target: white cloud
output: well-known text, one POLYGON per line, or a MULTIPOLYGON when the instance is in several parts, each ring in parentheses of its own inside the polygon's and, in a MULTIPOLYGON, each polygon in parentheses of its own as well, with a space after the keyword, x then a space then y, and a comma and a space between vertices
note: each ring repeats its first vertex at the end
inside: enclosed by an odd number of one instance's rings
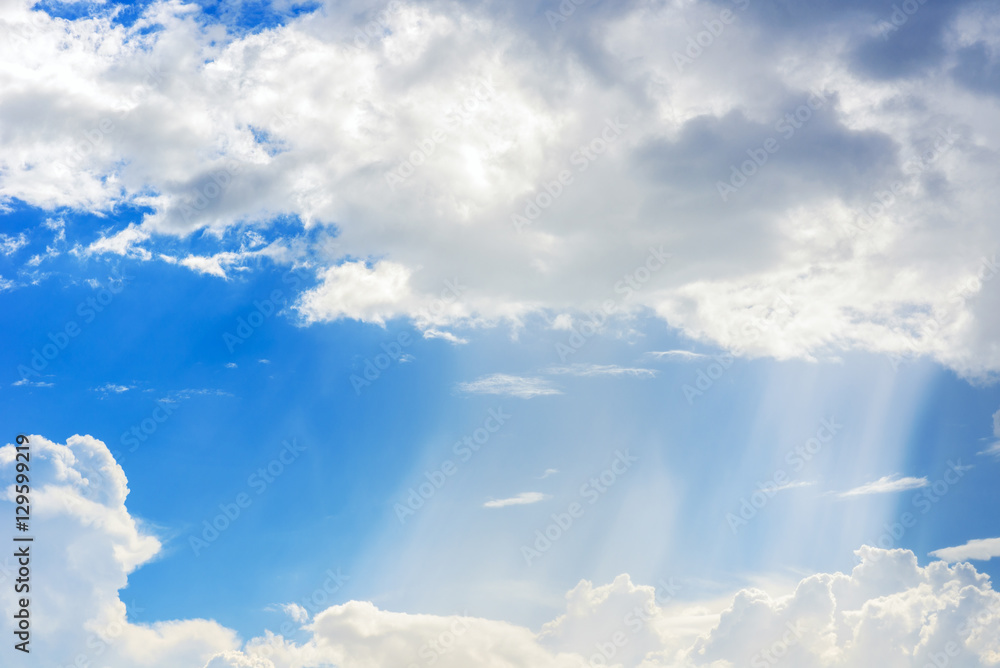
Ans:
POLYGON ((234 253, 221 253, 214 256, 188 256, 179 260, 179 264, 200 273, 214 276, 225 279, 228 277, 226 270, 223 265, 228 265, 238 260, 238 254, 234 253))
POLYGON ((457 345, 465 344, 469 343, 467 339, 457 336, 450 332, 434 329, 426 329, 423 333, 424 338, 432 339, 437 338, 443 339, 457 345))
POLYGON ((787 483, 783 485, 777 486, 774 491, 781 491, 789 489, 793 489, 815 485, 815 481, 793 481, 787 483))
POLYGON ((159 400, 170 403, 174 403, 179 400, 187 400, 197 396, 208 396, 233 397, 233 394, 219 389, 209 388, 188 388, 169 392, 166 396, 159 400))
POLYGON ((486 394, 507 395, 526 399, 541 396, 563 394, 560 390, 551 385, 547 380, 540 378, 524 377, 498 373, 482 377, 472 381, 459 383, 458 388, 461 392, 473 394, 486 394))
MULTIPOLYGON (((167 621, 141 625, 128 622, 119 591, 127 586, 129 574, 161 552, 161 543, 130 515, 124 504, 129 492, 125 475, 103 442, 88 436, 72 436, 63 446, 38 436, 29 436, 31 451, 33 534, 46 537, 46 548, 32 555, 33 582, 31 603, 35 611, 44 611, 45 624, 32 625, 31 657, 41 665, 77 665, 81 655, 86 661, 114 668, 141 665, 159 668, 201 667, 216 652, 239 649, 236 633, 208 620, 167 621)), ((7 483, 13 481, 15 450, 11 444, 0 448, 0 474, 7 483)), ((0 604, 6 610, 15 610, 15 594, 11 586, 0 587, 0 604)), ((14 485, 4 483, 1 505, 13 513, 14 485)))
POLYGON ((43 226, 47 229, 55 233, 54 240, 56 242, 65 240, 65 221, 61 218, 48 218, 43 222, 43 226))
POLYGON ((407 300, 411 295, 410 281, 411 271, 404 266, 390 261, 380 261, 369 267, 362 261, 345 263, 327 269, 321 274, 322 283, 304 294, 296 307, 307 323, 348 318, 381 324, 387 319, 407 313, 407 300))
MULTIPOLYGON (((246 244, 238 251, 224 251, 209 256, 191 255, 178 259, 167 256, 161 254, 161 258, 171 264, 179 264, 200 273, 227 279, 232 271, 247 271, 251 268, 246 265, 251 260, 266 257, 278 263, 285 264, 291 263, 291 252, 286 244, 282 241, 277 241, 265 247, 248 250, 246 244)), ((254 246, 260 245, 254 242, 254 246)), ((260 237, 251 237, 257 239, 260 237)))
POLYGON ((94 391, 108 393, 113 393, 120 394, 135 388, 132 386, 128 386, 111 383, 108 383, 100 387, 94 389, 94 391))
POLYGON ((1000 557, 1000 538, 992 538, 988 539, 975 539, 959 546, 937 549, 928 554, 948 562, 954 562, 972 560, 988 560, 994 557, 1000 557))
POLYGON ((893 474, 888 476, 884 476, 875 481, 869 482, 839 494, 840 497, 850 497, 866 495, 899 492, 924 487, 928 485, 927 477, 900 477, 900 474, 893 474))
MULTIPOLYGON (((338 236, 322 250, 321 282, 297 304, 305 323, 350 318, 379 323, 390 317, 410 317, 440 332, 453 322, 520 323, 529 312, 550 314, 553 327, 567 327, 611 299, 622 319, 649 310, 693 339, 753 356, 832 358, 850 350, 930 356, 972 378, 1000 371, 994 253, 1000 244, 988 193, 976 184, 1000 179, 1000 165, 980 162, 981 151, 997 151, 993 98, 957 85, 946 72, 889 81, 861 75, 847 45, 866 40, 878 12, 861 9, 857 20, 839 19, 821 36, 762 39, 774 26, 747 19, 747 29, 728 31, 690 71, 678 71, 671 54, 717 7, 710 3, 632 5, 572 16, 577 25, 599 31, 580 29, 564 41, 525 39, 526 26, 483 5, 448 9, 409 3, 388 14, 385 33, 359 49, 352 24, 319 11, 259 33, 222 37, 200 24, 196 5, 154 2, 130 29, 105 19, 54 20, 20 2, 4 5, 7 25, 32 32, 31 49, 15 39, 0 43, 0 58, 7 66, 0 123, 32 130, 3 136, 0 197, 51 209, 62 206, 106 214, 127 203, 149 209, 142 221, 89 243, 87 252, 151 256, 146 247, 160 237, 265 225, 281 216, 297 216, 308 227, 336 224, 338 236), (826 103, 728 203, 721 200, 715 184, 729 178, 731 161, 774 132, 774 121, 803 103, 811 87, 826 92, 826 103), (563 169, 574 178, 518 235, 510 216, 524 212, 563 169), (426 311, 446 281, 457 276, 471 286, 469 292, 428 319, 426 311), (897 179, 901 192, 865 231, 856 227, 860 213, 897 179), (928 166, 902 168, 932 148, 938 129, 955 128, 954 141, 928 166), (578 148, 610 132, 615 140, 584 170, 572 160, 578 148), (662 271, 646 267, 649 247, 663 243, 675 259, 662 271), (412 174, 390 187, 387 178, 413 157, 412 174), (421 157, 416 146, 439 131, 431 154, 421 157), (81 137, 102 137, 81 153, 81 137), (572 69, 573 86, 558 85, 572 69), (262 144, 250 128, 272 139, 262 144)), ((941 18, 957 36, 969 32, 975 13, 957 4, 941 18)), ((189 257, 187 265, 212 276, 229 273, 222 256, 189 257)), ((971 40, 994 41, 982 31, 944 43, 943 64, 971 40)), ((242 236, 225 254, 256 248, 252 237, 242 236)))
POLYGON ((523 492, 513 497, 487 501, 482 506, 486 508, 501 508, 516 505, 524 505, 536 503, 549 499, 550 495, 545 494, 538 492, 523 492))
POLYGON ((558 469, 548 468, 543 473, 538 479, 544 479, 548 477, 559 473, 558 469))
POLYGON ((234 368, 238 368, 238 364, 231 362, 225 364, 225 367, 228 368, 232 369, 234 368))
POLYGON ((54 383, 42 381, 35 382, 31 381, 26 378, 21 379, 12 383, 12 386, 18 387, 22 386, 31 387, 53 387, 54 383))
POLYGON ((309 612, 302 606, 296 603, 290 603, 286 604, 282 604, 281 608, 294 622, 303 623, 309 620, 309 612))
POLYGON ((7 256, 13 255, 15 253, 21 248, 28 244, 27 236, 22 231, 18 236, 14 237, 4 234, 0 234, 0 254, 7 256))
POLYGON ((632 368, 615 365, 604 365, 580 363, 563 366, 552 366, 545 369, 545 373, 556 374, 561 374, 586 377, 591 376, 626 376, 650 378, 656 376, 656 371, 644 368, 632 368))
POLYGON ((651 351, 646 353, 646 356, 660 360, 687 362, 709 357, 706 355, 685 350, 671 350, 669 351, 651 351))
POLYGON ((104 236, 93 242, 86 248, 85 253, 98 255, 108 253, 120 255, 134 255, 148 261, 152 256, 150 252, 138 246, 138 244, 150 238, 151 234, 134 223, 130 223, 128 227, 110 236, 104 236))

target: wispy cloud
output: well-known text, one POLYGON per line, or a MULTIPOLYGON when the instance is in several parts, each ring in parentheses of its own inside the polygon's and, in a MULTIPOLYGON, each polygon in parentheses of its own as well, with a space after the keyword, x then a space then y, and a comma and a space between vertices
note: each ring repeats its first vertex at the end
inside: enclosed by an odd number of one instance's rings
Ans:
POLYGON ((850 497, 875 494, 891 493, 926 487, 928 483, 927 477, 902 477, 898 474, 892 474, 841 493, 837 496, 844 497, 850 497))
POLYGON ((235 363, 231 362, 225 364, 225 367, 228 368, 233 369, 238 367, 239 366, 235 363))
POLYGON ((793 481, 777 487, 776 491, 783 491, 783 490, 799 488, 809 486, 816 484, 815 481, 793 481))
POLYGON ((500 508, 515 505, 524 505, 536 503, 551 498, 550 496, 539 492, 523 492, 513 497, 496 500, 491 500, 484 503, 482 507, 489 508, 500 508))
POLYGON ((35 382, 31 381, 26 378, 22 378, 22 379, 11 384, 16 387, 20 386, 33 387, 53 387, 55 383, 51 383, 42 381, 35 382))
POLYGON ((121 394, 135 388, 132 386, 128 386, 111 383, 108 383, 104 385, 93 389, 96 392, 121 394))
POLYGON ((679 362, 690 362, 707 357, 707 355, 684 350, 671 350, 667 351, 652 351, 645 353, 645 357, 660 360, 679 362))
POLYGON ((953 562, 973 560, 989 560, 995 557, 1000 557, 1000 537, 996 538, 971 540, 962 545, 934 550, 928 554, 948 562, 953 562))
POLYGON ((573 365, 547 367, 544 372, 551 374, 561 374, 579 376, 612 376, 655 377, 656 371, 644 368, 632 368, 615 365, 605 365, 578 363, 573 365))
POLYGON ((169 403, 174 403, 179 400, 186 400, 196 396, 216 396, 233 397, 234 395, 226 391, 215 389, 184 389, 171 392, 165 397, 159 400, 169 403))
POLYGON ((1000 457, 1000 441, 997 441, 987 448, 977 453, 981 455, 990 455, 1000 457))
POLYGON ((0 234, 0 254, 7 256, 12 255, 27 244, 28 242, 26 235, 22 232, 16 237, 4 234, 0 234))
POLYGON ((544 472, 538 479, 544 479, 559 472, 558 469, 548 468, 544 472))
MULTIPOLYGON (((979 452, 978 454, 985 454, 1000 457, 1000 440, 998 440, 984 450, 979 452)), ((996 438, 1000 439, 1000 410, 998 410, 993 415, 993 433, 996 438)))
POLYGON ((467 344, 469 340, 457 336, 449 332, 435 329, 428 329, 423 332, 423 338, 430 339, 439 338, 450 342, 451 343, 456 345, 467 344))
POLYGON ((522 398, 532 398, 538 396, 563 394, 560 390, 550 384, 547 380, 540 378, 515 376, 504 374, 492 374, 469 382, 459 383, 458 388, 461 392, 473 394, 486 394, 507 395, 522 398))

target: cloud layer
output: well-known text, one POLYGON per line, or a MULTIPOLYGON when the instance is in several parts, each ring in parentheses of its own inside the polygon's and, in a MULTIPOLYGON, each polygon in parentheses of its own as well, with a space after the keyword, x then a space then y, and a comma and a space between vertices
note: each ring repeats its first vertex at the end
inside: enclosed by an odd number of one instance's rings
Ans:
MULTIPOLYGON (((579 7, 560 21, 515 4, 508 13, 464 4, 357 5, 354 24, 341 6, 322 7, 269 30, 225 34, 190 4, 153 2, 131 28, 101 17, 67 21, 29 10, 26 2, 5 2, 0 13, 8 39, 0 41, 0 122, 24 131, 0 134, 0 199, 104 213, 126 203, 149 208, 141 223, 82 243, 81 251, 177 262, 215 277, 229 275, 250 253, 232 246, 211 257, 157 254, 158 240, 182 238, 198 230, 265 228, 288 215, 324 233, 305 244, 284 234, 273 237, 269 255, 283 264, 310 259, 320 282, 297 305, 305 323, 350 317, 373 322, 409 316, 442 336, 441 326, 516 322, 537 311, 572 317, 606 308, 618 318, 645 308, 691 337, 747 355, 814 358, 860 349, 894 356, 928 355, 971 377, 984 377, 1000 368, 995 310, 998 231, 988 185, 997 181, 996 135, 997 8, 977 1, 922 5, 901 23, 858 1, 793 16, 749 2, 624 3, 613 8, 579 7), (469 286, 460 299, 428 315, 429 306, 455 277, 469 286)), ((11 236, 2 246, 15 252, 21 240, 11 236)))
MULTIPOLYGON (((636 585, 626 574, 601 587, 582 580, 567 596, 565 613, 536 632, 510 623, 455 614, 450 616, 389 612, 362 600, 335 605, 309 618, 297 605, 284 606, 308 638, 298 643, 270 632, 245 642, 215 622, 197 619, 142 624, 129 621, 118 593, 127 583, 127 574, 156 556, 162 546, 126 511, 127 481, 105 445, 90 436, 73 436, 64 446, 34 435, 31 440, 34 481, 35 535, 46 537, 46 547, 33 566, 37 583, 31 604, 46 615, 36 632, 33 649, 37 660, 54 665, 71 665, 80 656, 113 668, 144 666, 171 668, 300 668, 335 664, 344 668, 415 665, 578 668, 587 664, 682 668, 733 665, 765 665, 775 656, 802 668, 886 665, 918 668, 944 655, 960 666, 989 666, 1000 660, 1000 597, 971 565, 936 562, 921 568, 911 552, 863 547, 857 552, 861 562, 849 573, 818 574, 804 578, 790 595, 773 597, 758 589, 745 589, 714 610, 704 603, 684 600, 684 583, 662 582, 655 586, 636 585)), ((13 471, 13 446, 0 447, 0 474, 13 471)), ((0 605, 12 610, 11 587, 2 587, 0 605)), ((10 507, 15 494, 7 486, 3 503, 10 507)))

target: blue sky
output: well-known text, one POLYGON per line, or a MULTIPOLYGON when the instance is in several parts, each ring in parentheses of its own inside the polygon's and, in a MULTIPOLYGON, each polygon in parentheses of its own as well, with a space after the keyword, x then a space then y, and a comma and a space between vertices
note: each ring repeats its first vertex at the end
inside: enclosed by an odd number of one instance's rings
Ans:
POLYGON ((510 646, 509 665, 594 665, 594 643, 620 627, 621 609, 649 604, 657 621, 630 638, 619 659, 629 666, 741 665, 791 621, 814 630, 791 650, 803 666, 868 665, 887 655, 864 639, 882 604, 938 610, 938 619, 889 623, 911 665, 955 642, 975 666, 991 651, 957 621, 974 599, 998 624, 991 585, 1000 555, 996 442, 1000 439, 995 254, 1000 239, 988 195, 995 177, 995 106, 996 10, 982 3, 923 4, 892 24, 895 7, 859 2, 797 9, 761 2, 583 4, 553 21, 550 6, 395 3, 144 3, 133 7, 13 3, 0 18, 40 44, 33 58, 6 48, 0 119, 0 264, 2 413, 9 432, 38 435, 40 535, 49 547, 39 573, 66 584, 38 594, 55 623, 39 632, 39 653, 63 666, 98 628, 114 666, 157 659, 175 667, 427 665, 422 649, 458 617, 480 620, 441 660, 461 665, 510 646), (815 586, 827 587, 834 624, 855 625, 853 638, 826 652, 815 586), (663 582, 677 582, 680 592, 665 603, 658 593, 663 582), (779 130, 786 113, 799 120, 790 136, 779 130), (948 582, 974 588, 954 600, 948 582), (62 646, 45 633, 71 629, 62 646), (338 585, 314 600, 335 572, 338 585))

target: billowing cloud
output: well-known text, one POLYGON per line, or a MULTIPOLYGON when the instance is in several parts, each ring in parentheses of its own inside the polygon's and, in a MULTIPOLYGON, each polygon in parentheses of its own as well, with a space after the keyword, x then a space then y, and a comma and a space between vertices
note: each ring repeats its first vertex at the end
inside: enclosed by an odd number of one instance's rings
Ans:
MULTIPOLYGON (((73 436, 62 445, 38 436, 29 436, 31 474, 32 535, 44 539, 44 549, 35 549, 31 562, 33 584, 30 600, 36 615, 44 611, 44 623, 33 625, 31 659, 45 665, 75 665, 79 656, 114 668, 141 665, 169 667, 202 666, 211 654, 240 647, 234 632, 207 620, 191 620, 135 624, 126 619, 126 607, 117 593, 127 585, 129 574, 161 552, 161 541, 144 530, 124 505, 129 492, 125 475, 103 442, 88 436, 73 436)), ((13 516, 15 456, 14 445, 0 447, 0 474, 5 482, 2 505, 13 516)), ((14 588, 7 583, 0 590, 0 605, 11 612, 16 608, 14 588)), ((13 638, 12 617, 5 615, 4 634, 13 638)))
MULTIPOLYGON (((1000 178, 996 137, 997 8, 977 2, 922 3, 914 16, 893 22, 891 9, 856 1, 789 16, 759 3, 707 1, 579 9, 554 21, 518 6, 502 13, 481 5, 394 4, 373 36, 323 10, 305 13, 271 29, 222 37, 202 22, 198 6, 171 1, 151 3, 129 28, 102 15, 70 21, 52 18, 23 1, 5 3, 1 13, 9 39, 0 40, 0 124, 24 130, 0 136, 0 200, 18 199, 32 206, 108 212, 125 203, 148 210, 141 222, 78 242, 90 254, 112 253, 177 262, 176 256, 154 252, 158 240, 245 227, 264 229, 280 218, 331 231, 307 251, 322 257, 318 284, 296 304, 305 323, 350 318, 373 322, 405 316, 438 333, 455 324, 522 323, 528 313, 633 315, 648 311, 693 339, 750 356, 833 358, 850 349, 885 353, 895 365, 917 354, 929 356, 969 377, 985 378, 1000 370, 1000 318, 995 311, 1000 238, 987 185, 1000 178), (469 287, 460 299, 433 311, 434 300, 456 277, 469 287), (702 47, 688 48, 704 25, 724 25, 702 47)), ((194 270, 221 277, 234 247, 184 260, 194 270)))

